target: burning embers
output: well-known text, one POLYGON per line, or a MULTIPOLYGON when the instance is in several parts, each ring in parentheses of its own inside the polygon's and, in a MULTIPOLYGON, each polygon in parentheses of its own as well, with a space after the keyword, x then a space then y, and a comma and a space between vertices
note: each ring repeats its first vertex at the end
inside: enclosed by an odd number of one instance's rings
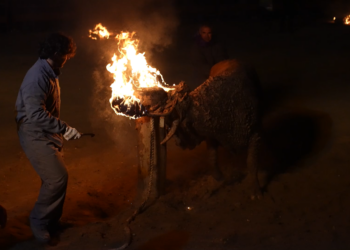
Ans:
MULTIPOLYGON (((113 75, 114 81, 111 86, 112 90, 112 96, 110 99, 111 106, 117 115, 123 115, 135 119, 147 114, 148 105, 142 102, 141 101, 142 93, 155 91, 164 93, 172 89, 168 86, 166 84, 162 76, 158 70, 148 65, 147 61, 145 57, 145 53, 140 53, 138 50, 139 39, 134 38, 135 32, 131 33, 127 32, 122 32, 116 35, 115 38, 118 44, 118 51, 112 56, 112 63, 107 65, 107 70, 113 75)), ((108 38, 114 34, 108 32, 107 29, 100 24, 97 24, 94 30, 90 30, 90 38, 97 40, 98 36, 101 39, 108 38)))
POLYGON ((140 117, 146 115, 154 116, 152 112, 159 106, 164 105, 167 99, 167 95, 165 91, 161 88, 157 87, 152 87, 148 88, 139 88, 135 90, 134 94, 138 101, 133 101, 125 105, 125 99, 117 97, 113 99, 113 96, 111 99, 111 105, 117 114, 121 114, 135 119, 140 117))

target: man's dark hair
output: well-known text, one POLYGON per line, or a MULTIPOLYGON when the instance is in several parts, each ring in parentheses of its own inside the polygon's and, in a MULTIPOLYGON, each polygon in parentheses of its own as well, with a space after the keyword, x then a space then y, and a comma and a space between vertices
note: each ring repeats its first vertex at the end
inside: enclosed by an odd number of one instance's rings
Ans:
POLYGON ((39 53, 39 57, 42 59, 46 59, 50 58, 56 54, 54 53, 58 53, 62 55, 67 55, 72 58, 75 54, 76 50, 76 45, 71 37, 65 35, 61 33, 52 33, 46 37, 46 40, 42 43, 40 45, 39 53))
POLYGON ((214 27, 212 23, 208 22, 202 22, 201 24, 200 22, 199 29, 201 29, 203 27, 210 27, 208 28, 212 29, 213 32, 214 27))

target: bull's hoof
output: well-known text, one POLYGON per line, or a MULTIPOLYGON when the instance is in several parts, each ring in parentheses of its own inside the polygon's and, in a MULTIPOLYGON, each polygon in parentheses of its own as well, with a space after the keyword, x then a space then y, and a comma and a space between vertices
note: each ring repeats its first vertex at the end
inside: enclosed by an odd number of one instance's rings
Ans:
POLYGON ((3 208, 0 204, 0 227, 3 228, 6 226, 7 218, 7 213, 5 209, 6 208, 3 208))

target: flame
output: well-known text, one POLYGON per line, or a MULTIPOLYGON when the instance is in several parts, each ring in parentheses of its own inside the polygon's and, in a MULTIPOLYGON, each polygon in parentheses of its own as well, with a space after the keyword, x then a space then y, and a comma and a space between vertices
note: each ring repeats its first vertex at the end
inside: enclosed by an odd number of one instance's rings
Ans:
POLYGON ((336 17, 334 17, 333 19, 335 22, 336 18, 336 17))
MULTIPOLYGON (((130 116, 118 111, 113 105, 113 100, 122 100, 122 104, 130 107, 136 103, 141 106, 140 100, 134 95, 135 89, 144 88, 159 87, 169 92, 172 88, 166 86, 166 84, 159 70, 148 65, 147 61, 145 57, 145 53, 139 53, 138 48, 139 40, 134 38, 135 32, 122 32, 116 35, 115 38, 118 44, 118 52, 113 55, 112 62, 108 64, 106 68, 113 76, 114 81, 111 86, 112 90, 112 95, 110 99, 111 106, 117 115, 126 116, 130 118, 136 119, 137 117, 130 116)), ((108 32, 107 29, 100 24, 98 24, 94 31, 90 31, 90 34, 98 34, 100 38, 109 38, 109 36, 114 34, 108 32)))
POLYGON ((100 23, 95 26, 94 30, 89 30, 89 37, 95 40, 97 40, 96 36, 100 37, 101 38, 106 38, 108 39, 110 35, 110 34, 104 26, 103 27, 101 23, 100 23))
POLYGON ((344 20, 344 24, 346 25, 350 25, 350 15, 349 15, 345 17, 344 20))

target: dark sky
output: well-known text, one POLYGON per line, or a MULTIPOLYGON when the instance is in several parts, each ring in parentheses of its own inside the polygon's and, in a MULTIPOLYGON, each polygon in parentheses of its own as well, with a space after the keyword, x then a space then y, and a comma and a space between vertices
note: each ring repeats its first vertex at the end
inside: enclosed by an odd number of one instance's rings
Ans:
MULTIPOLYGON (((211 7, 224 6, 239 6, 246 5, 250 6, 264 2, 271 1, 276 2, 285 1, 287 0, 172 0, 128 0, 130 1, 122 0, 117 1, 113 0, 85 1, 81 0, 53 0, 49 1, 39 0, 2 0, 0 4, 1 8, 1 15, 3 16, 8 3, 12 3, 14 14, 19 20, 24 16, 29 19, 35 19, 41 16, 45 16, 45 13, 49 12, 54 14, 51 18, 58 18, 62 13, 66 13, 75 17, 83 17, 87 18, 105 13, 100 17, 113 15, 117 15, 124 11, 122 6, 131 6, 135 9, 145 8, 143 6, 150 6, 156 8, 164 4, 168 4, 172 5, 181 11, 200 11, 205 6, 211 7)), ((298 2, 302 7, 313 8, 337 8, 341 9, 345 6, 349 5, 349 1, 341 0, 293 0, 293 2, 298 2)))
MULTIPOLYGON (((31 29, 34 27, 38 27, 37 23, 45 23, 49 26, 55 23, 65 24, 65 28, 85 29, 99 22, 107 24, 113 24, 117 23, 123 27, 133 26, 132 29, 139 27, 143 29, 150 27, 166 32, 165 27, 171 31, 172 28, 180 23, 197 22, 204 18, 209 18, 214 19, 221 18, 222 20, 233 19, 241 20, 246 17, 248 19, 258 10, 259 3, 289 1, 291 0, 118 0, 101 0, 97 1, 75 0, 52 0, 48 1, 42 0, 2 0, 0 3, 0 24, 4 24, 10 16, 14 27, 18 29, 31 29), (8 15, 9 11, 7 10, 12 9, 12 15, 8 15), (34 26, 29 23, 36 23, 34 26)), ((300 15, 316 17, 341 16, 347 15, 350 11, 350 1, 346 0, 292 0, 297 3, 300 15)))

